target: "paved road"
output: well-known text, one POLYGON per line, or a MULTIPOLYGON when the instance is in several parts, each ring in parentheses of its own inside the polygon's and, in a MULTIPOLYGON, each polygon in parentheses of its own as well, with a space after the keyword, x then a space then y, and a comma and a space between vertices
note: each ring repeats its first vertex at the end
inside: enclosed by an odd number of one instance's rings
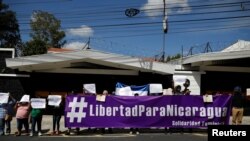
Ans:
MULTIPOLYGON (((44 133, 48 133, 51 132, 52 126, 52 116, 50 115, 44 115, 43 118, 42 124, 42 128, 44 132, 44 133)), ((250 123, 250 116, 244 116, 243 120, 243 124, 245 124, 249 125, 250 123)), ((64 119, 62 116, 60 123, 61 127, 60 128, 61 131, 65 131, 68 129, 64 127, 64 119)), ((16 121, 17 120, 13 119, 12 124, 12 133, 13 135, 16 130, 16 121)), ((230 121, 231 123, 231 118, 230 121)))
POLYGON ((177 133, 170 134, 156 133, 144 133, 139 135, 121 134, 115 134, 95 135, 89 135, 73 136, 75 135, 68 136, 62 135, 64 136, 43 136, 39 137, 35 136, 34 137, 24 136, 16 137, 12 135, 8 136, 1 136, 0 139, 2 141, 28 141, 26 140, 33 141, 46 141, 50 140, 57 141, 103 141, 118 141, 116 140, 123 141, 167 141, 184 141, 182 140, 189 141, 206 141, 207 139, 207 135, 203 133, 192 133, 194 134, 188 133, 181 134, 177 133))
MULTIPOLYGON (((145 141, 183 141, 181 140, 190 141, 207 141, 207 135, 204 130, 202 131, 194 131, 193 133, 189 133, 187 132, 183 134, 178 133, 168 134, 163 134, 164 130, 160 129, 147 130, 141 131, 141 134, 137 135, 132 135, 128 134, 128 130, 115 130, 114 134, 107 134, 101 135, 97 133, 95 134, 91 133, 91 134, 86 133, 86 130, 82 129, 81 130, 81 135, 79 136, 72 135, 68 136, 62 134, 59 136, 50 136, 49 134, 51 130, 52 125, 51 120, 52 122, 52 117, 50 116, 44 116, 42 126, 44 136, 39 137, 35 136, 33 137, 25 136, 23 135, 19 137, 14 137, 14 133, 16 130, 16 122, 15 118, 12 122, 12 134, 8 136, 0 136, 0 141, 28 141, 26 140, 33 141, 46 141, 50 140, 57 141, 73 141, 71 140, 78 141, 82 140, 87 141, 94 141, 98 140, 105 141, 138 141, 136 140, 145 141)), ((250 117, 249 116, 243 118, 243 124, 250 124, 250 117)), ((64 126, 64 121, 62 117, 61 124, 61 131, 66 131, 66 129, 64 126)))

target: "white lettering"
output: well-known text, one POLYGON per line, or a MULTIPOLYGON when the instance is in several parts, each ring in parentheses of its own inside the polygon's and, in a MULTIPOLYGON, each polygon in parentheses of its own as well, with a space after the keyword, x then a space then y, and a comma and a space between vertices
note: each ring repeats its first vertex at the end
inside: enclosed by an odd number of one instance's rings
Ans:
POLYGON ((143 115, 141 114, 145 112, 145 106, 143 105, 139 105, 139 116, 141 116, 143 115))
POLYGON ((123 105, 120 105, 119 109, 120 107, 120 116, 124 116, 123 111, 124 108, 123 105))
POLYGON ((160 107, 160 116, 163 117, 166 115, 165 108, 166 107, 160 107))
POLYGON ((106 116, 112 116, 112 107, 106 107, 106 116))
POLYGON ((147 107, 146 110, 146 116, 152 116, 152 111, 150 107, 147 107))
POLYGON ((95 114, 93 112, 93 105, 90 105, 90 116, 95 116, 95 114))

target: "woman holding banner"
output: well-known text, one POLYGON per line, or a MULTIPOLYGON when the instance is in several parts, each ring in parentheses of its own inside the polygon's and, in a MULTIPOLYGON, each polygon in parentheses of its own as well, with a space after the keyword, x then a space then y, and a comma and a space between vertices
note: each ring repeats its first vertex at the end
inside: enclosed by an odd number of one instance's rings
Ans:
MULTIPOLYGON (((110 96, 110 95, 107 90, 104 90, 102 94, 100 95, 103 96, 110 96)), ((105 128, 100 128, 101 132, 101 134, 105 134, 105 128)), ((112 128, 108 128, 108 131, 111 135, 113 132, 112 128)))
MULTIPOLYGON (((130 130, 129 134, 133 134, 134 133, 138 135, 140 134, 139 131, 139 129, 137 128, 130 128, 130 130)), ((134 96, 139 96, 139 94, 137 93, 135 93, 134 96)))
MULTIPOLYGON (((79 135, 80 133, 80 128, 78 126, 76 129, 76 135, 79 135)), ((68 131, 64 134, 66 135, 70 135, 71 131, 71 128, 68 128, 68 131)), ((75 91, 73 89, 69 95, 77 95, 75 91)), ((68 93, 66 96, 67 98, 68 93)), ((84 93, 83 92, 83 94, 84 94, 84 93)))

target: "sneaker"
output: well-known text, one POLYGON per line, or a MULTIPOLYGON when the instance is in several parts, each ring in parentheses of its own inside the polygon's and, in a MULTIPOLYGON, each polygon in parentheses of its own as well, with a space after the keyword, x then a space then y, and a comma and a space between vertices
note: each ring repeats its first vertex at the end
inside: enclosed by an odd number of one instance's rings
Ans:
POLYGON ((14 134, 16 136, 21 136, 21 132, 16 131, 14 134))
POLYGON ((29 136, 32 137, 33 135, 32 131, 29 136))
POLYGON ((60 134, 60 131, 56 131, 55 134, 58 135, 60 134))
POLYGON ((38 132, 38 136, 42 136, 42 133, 40 132, 38 132))
POLYGON ((137 130, 136 134, 139 135, 140 134, 137 130))
POLYGON ((49 134, 51 135, 55 135, 55 131, 53 131, 49 134))
POLYGON ((64 134, 66 135, 70 135, 70 132, 68 131, 64 134))
POLYGON ((131 135, 134 133, 131 131, 128 133, 131 135))

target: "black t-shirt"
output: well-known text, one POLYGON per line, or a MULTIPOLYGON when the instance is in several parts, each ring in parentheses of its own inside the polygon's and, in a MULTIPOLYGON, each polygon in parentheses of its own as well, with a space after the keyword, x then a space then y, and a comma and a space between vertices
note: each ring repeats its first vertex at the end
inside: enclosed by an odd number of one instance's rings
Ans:
POLYGON ((234 93, 232 101, 232 107, 243 108, 244 107, 245 97, 240 93, 234 93))
POLYGON ((53 106, 52 108, 53 112, 54 113, 52 114, 57 116, 62 115, 63 111, 62 105, 58 106, 53 106))

